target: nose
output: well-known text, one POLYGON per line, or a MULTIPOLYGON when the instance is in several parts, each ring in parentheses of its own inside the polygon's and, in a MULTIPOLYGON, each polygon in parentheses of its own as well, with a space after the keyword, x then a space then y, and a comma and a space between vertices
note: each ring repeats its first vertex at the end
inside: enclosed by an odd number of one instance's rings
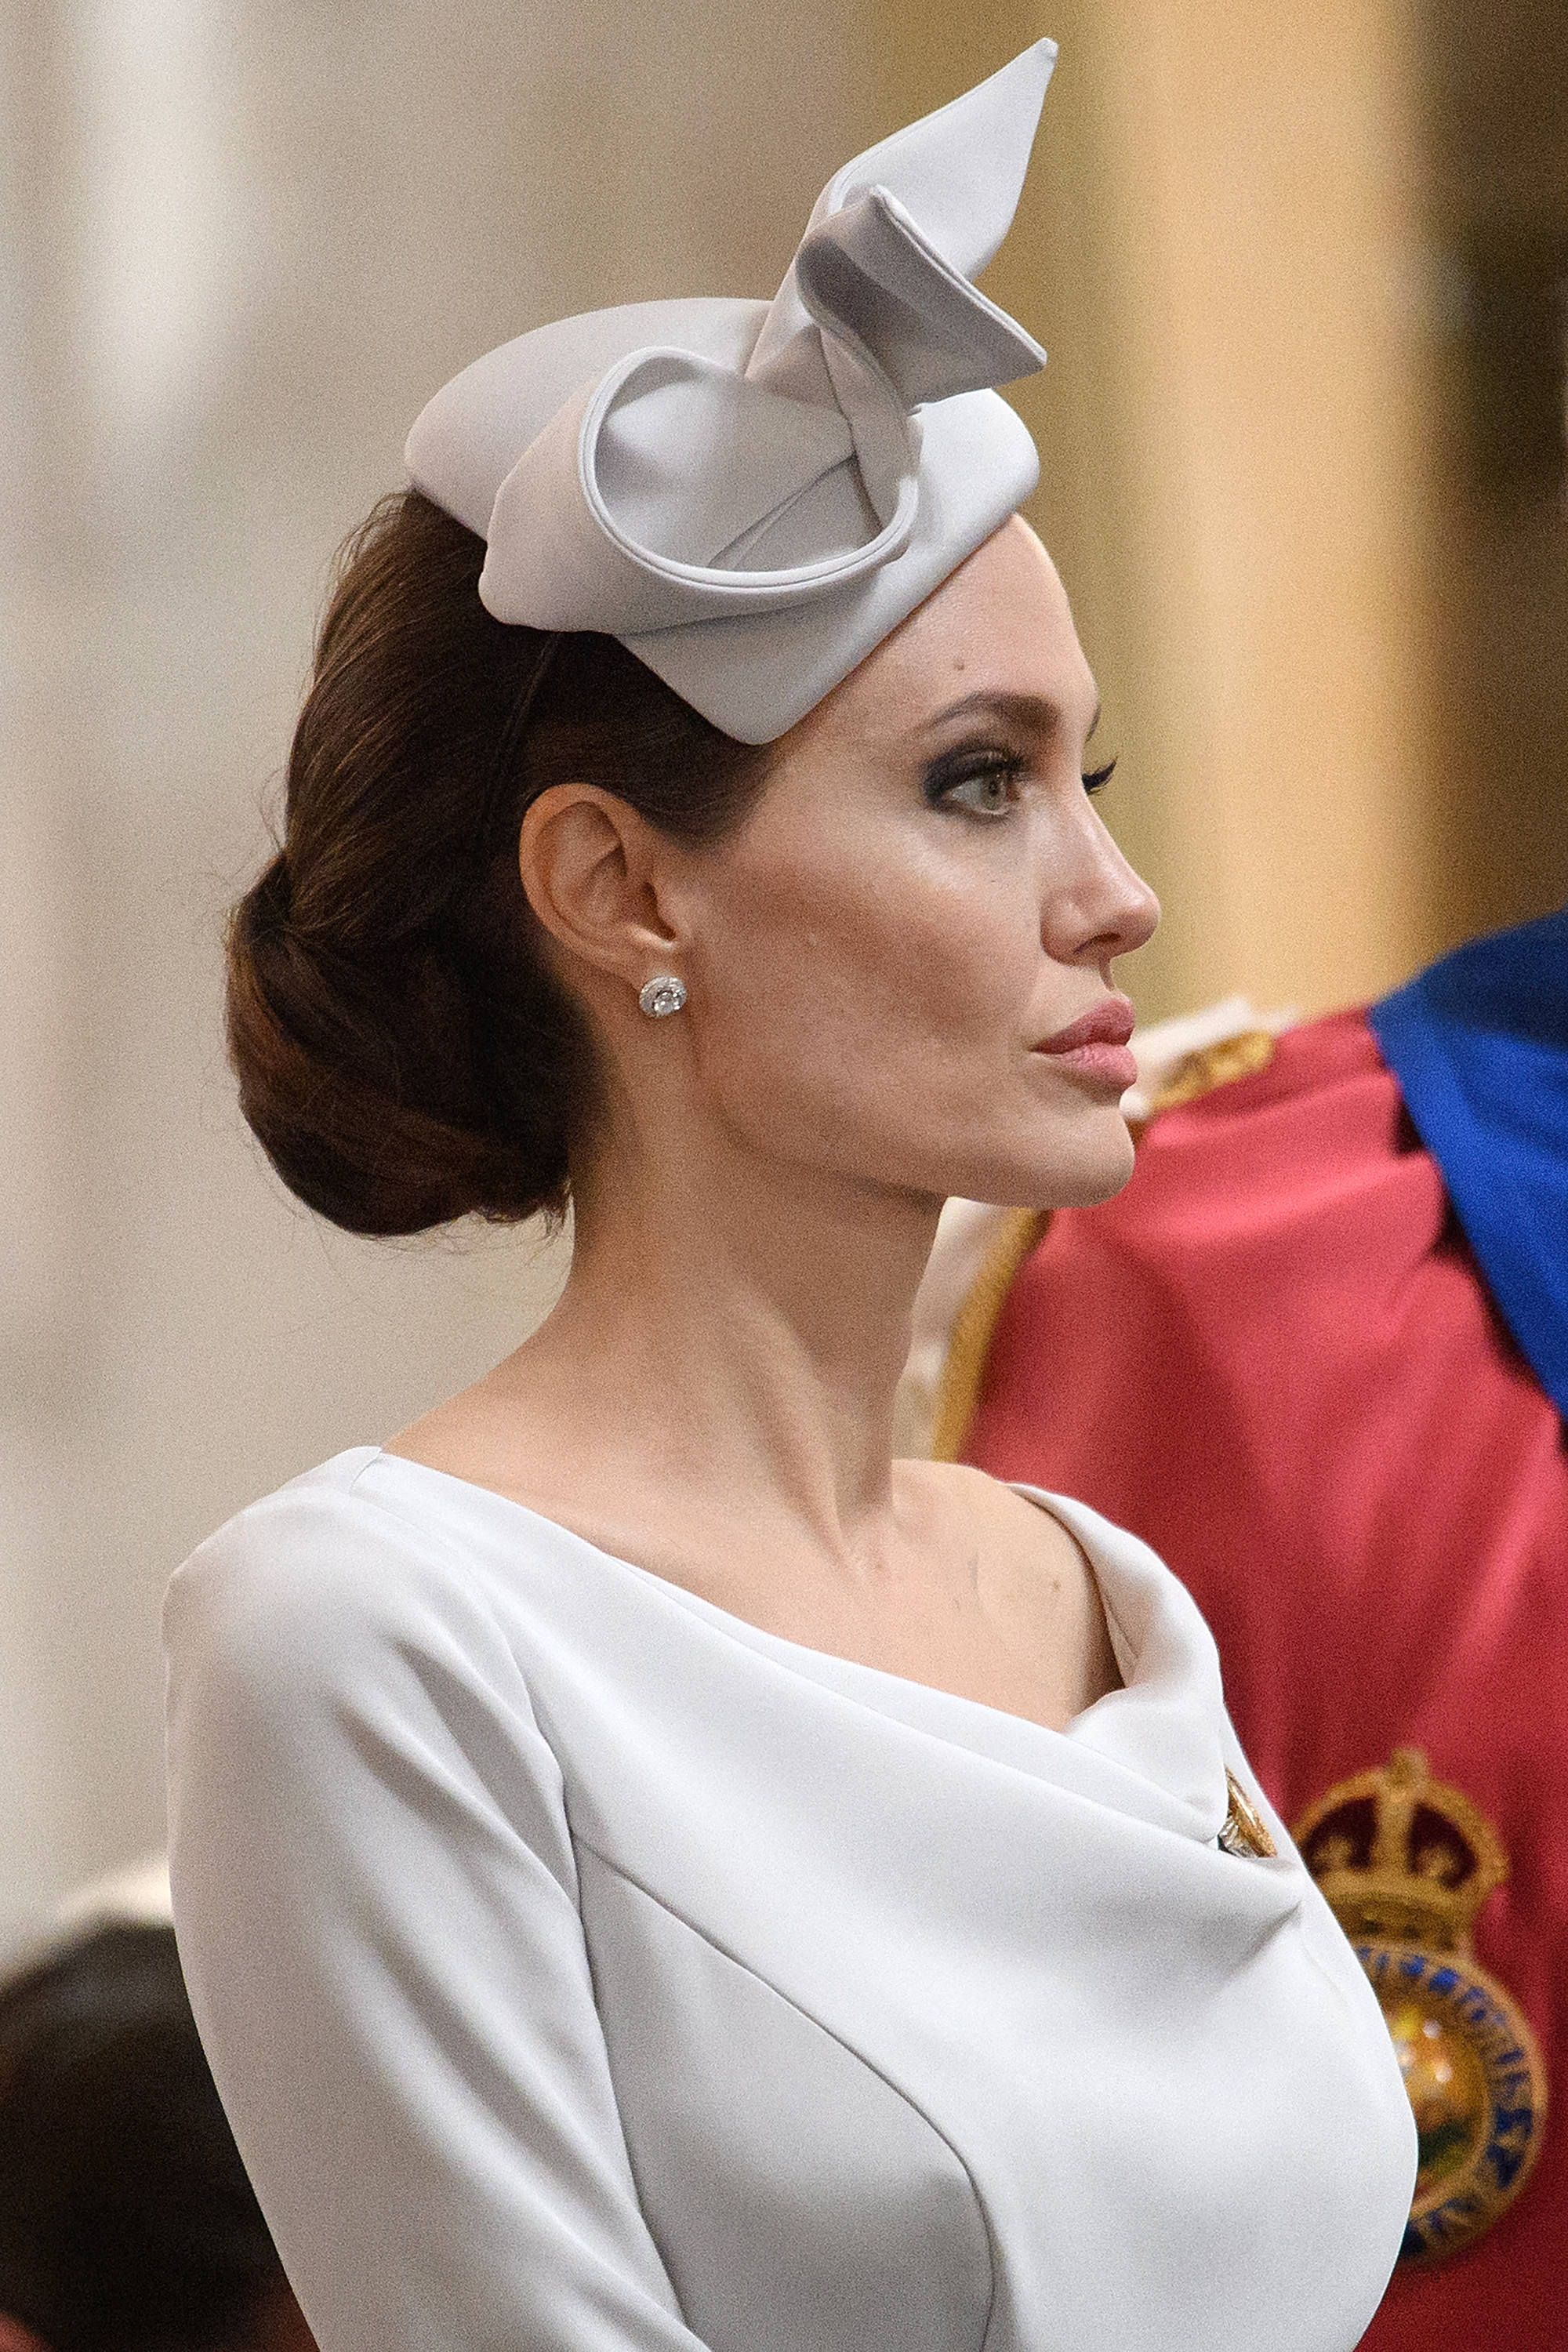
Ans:
POLYGON ((1158 925, 1161 909, 1154 892, 1126 859, 1092 806, 1086 803, 1072 847, 1070 871, 1057 870, 1055 889, 1048 889, 1043 911, 1042 936, 1047 950, 1058 961, 1102 966, 1146 943, 1158 925))

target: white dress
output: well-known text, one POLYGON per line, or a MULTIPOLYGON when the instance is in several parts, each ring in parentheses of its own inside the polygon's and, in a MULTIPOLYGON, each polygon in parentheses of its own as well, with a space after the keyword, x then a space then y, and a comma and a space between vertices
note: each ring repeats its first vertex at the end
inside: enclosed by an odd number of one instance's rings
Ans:
POLYGON ((1225 1715, 1215 1647, 1187 1594, 1145 1547, 1078 1504, 1035 1496, 1077 1536, 1095 1568, 1125 1685, 1059 1732, 770 1635, 495 1494, 368 1447, 345 1454, 239 1515, 180 1570, 167 1602, 174 1879, 178 1933, 195 2012, 246 2161, 321 2352, 1349 2352, 1376 2305, 1397 2252, 1415 2175, 1414 2127, 1386 2030, 1355 1958, 1277 1824, 1279 1859, 1237 1858, 1217 1848, 1229 1767, 1253 1789, 1225 1715))

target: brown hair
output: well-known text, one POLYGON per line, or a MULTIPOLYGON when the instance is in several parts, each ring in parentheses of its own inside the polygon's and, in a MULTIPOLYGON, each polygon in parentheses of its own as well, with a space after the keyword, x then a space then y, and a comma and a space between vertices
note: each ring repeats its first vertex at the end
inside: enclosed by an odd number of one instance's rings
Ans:
POLYGON ((771 748, 742 745, 705 720, 613 638, 585 633, 556 637, 494 621, 477 595, 484 543, 416 491, 385 498, 342 551, 289 764, 283 844, 230 918, 226 1031, 245 1115, 283 1181, 313 1209, 355 1233, 407 1234, 472 1213, 503 1222, 565 1209, 571 1150, 592 1102, 595 1071, 584 1018, 547 966, 517 869, 517 829, 529 801, 556 782, 584 781, 615 793, 656 825, 690 841, 714 841, 739 821, 763 787, 771 748))

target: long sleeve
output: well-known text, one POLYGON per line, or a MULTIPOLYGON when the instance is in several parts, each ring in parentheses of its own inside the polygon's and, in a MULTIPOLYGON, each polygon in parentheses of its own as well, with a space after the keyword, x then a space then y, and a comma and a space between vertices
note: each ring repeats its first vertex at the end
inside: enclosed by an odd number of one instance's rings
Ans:
POLYGON ((559 1767, 535 1720, 517 1658, 479 1595, 429 1544, 348 1488, 318 1484, 284 1490, 215 1537, 174 1580, 166 1610, 173 1869, 179 1941, 195 2012, 237 2140, 307 2317, 326 2352, 695 2352, 638 2205, 591 1986, 559 1767))

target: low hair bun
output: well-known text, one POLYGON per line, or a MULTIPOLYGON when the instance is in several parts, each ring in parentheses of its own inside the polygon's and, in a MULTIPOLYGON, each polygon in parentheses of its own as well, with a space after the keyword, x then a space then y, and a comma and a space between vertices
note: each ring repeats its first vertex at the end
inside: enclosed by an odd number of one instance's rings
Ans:
POLYGON ((712 839, 737 820, 763 783, 769 751, 738 743, 701 719, 613 639, 584 635, 555 640, 493 620, 477 596, 483 542, 415 491, 384 499, 342 551, 289 761, 283 844, 231 914, 227 943, 227 1039, 245 1116, 284 1182, 312 1209, 356 1234, 405 1235, 472 1214, 506 1222, 565 1212, 573 1143, 584 1129, 595 1076, 585 1021, 546 965, 517 871, 516 834, 526 802, 554 782, 580 779, 617 793, 651 821, 692 840, 712 839))
POLYGON ((557 1203, 566 1175, 564 1131, 535 1132, 521 1145, 498 1133, 475 1097, 462 985, 432 951, 373 969, 312 948, 279 918, 279 887, 272 866, 234 912, 229 940, 228 1035, 244 1114, 284 1181, 306 1204, 349 1231, 382 1236, 413 1233, 471 1213, 520 1219, 557 1203))

